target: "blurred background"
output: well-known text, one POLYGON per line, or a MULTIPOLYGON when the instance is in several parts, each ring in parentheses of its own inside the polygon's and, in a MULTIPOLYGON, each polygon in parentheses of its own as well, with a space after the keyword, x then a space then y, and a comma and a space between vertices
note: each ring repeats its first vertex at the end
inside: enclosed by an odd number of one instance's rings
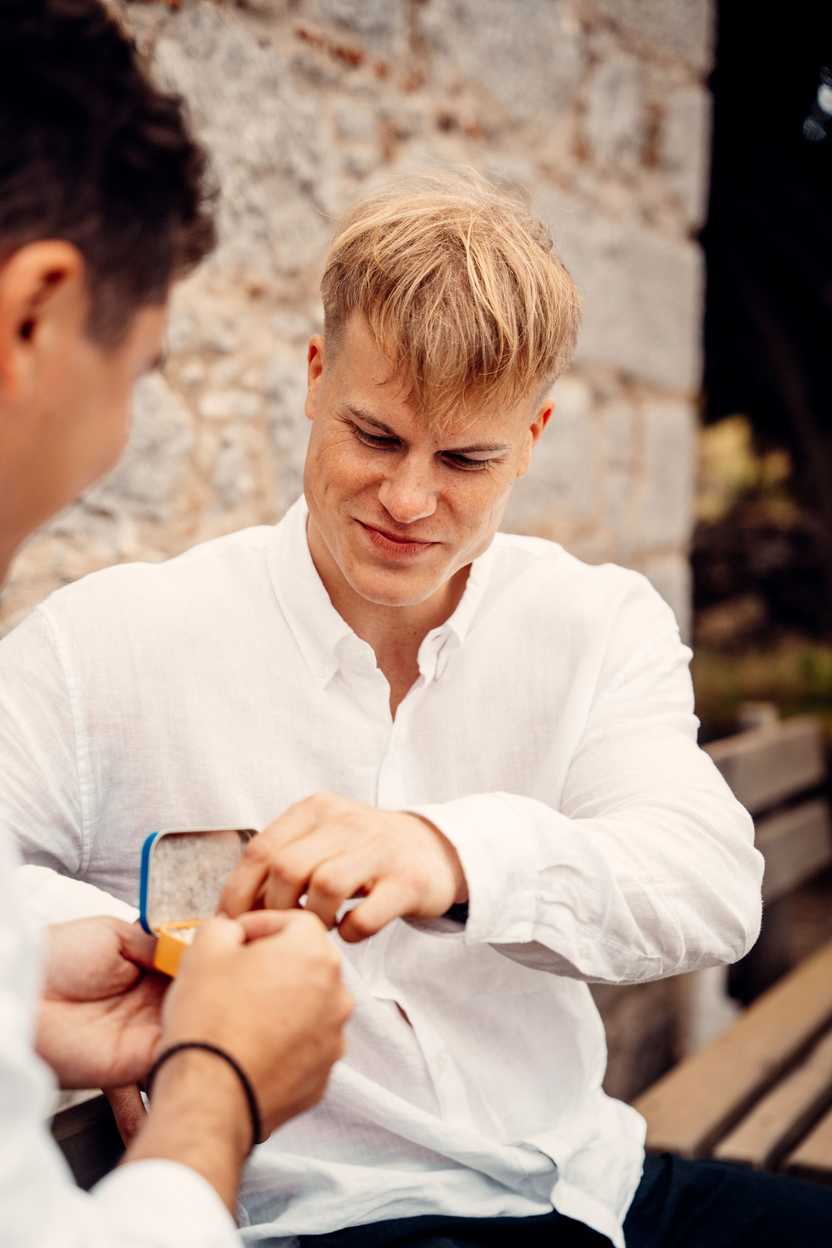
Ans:
POLYGON ((114 477, 31 542, 18 560, 1 609, 5 629, 53 587, 115 560, 161 558, 225 531, 277 520, 299 491, 306 435, 303 408, 306 338, 319 327, 318 284, 324 250, 334 217, 375 181, 397 172, 466 165, 527 191, 583 291, 586 313, 576 365, 556 388, 556 415, 508 519, 511 527, 556 538, 586 560, 613 560, 642 569, 672 604, 686 636, 691 634, 690 544, 703 359, 704 261, 698 236, 707 206, 714 10, 708 0, 311 0, 113 0, 161 78, 184 95, 211 155, 220 191, 220 249, 174 297, 166 369, 140 387, 130 453, 114 477))
MULTIPOLYGON (((512 506, 508 527, 553 538, 589 562, 612 560, 644 571, 676 611, 684 637, 695 645, 694 675, 704 742, 773 716, 817 712, 832 732, 832 429, 828 420, 832 310, 829 173, 832 148, 832 31, 828 5, 765 6, 706 0, 112 0, 162 79, 186 96, 221 187, 219 251, 174 295, 166 367, 138 391, 130 452, 114 476, 27 544, 0 605, 0 631, 8 628, 53 588, 114 561, 164 558, 225 531, 277 520, 300 491, 304 446, 305 340, 320 327, 317 282, 332 218, 376 180, 398 172, 467 165, 528 192, 584 294, 585 322, 575 366, 555 387, 556 415, 512 506)), ((611 1042, 610 1090, 630 1096, 678 1052, 678 994, 672 980, 603 1002, 611 1042)), ((832 878, 828 870, 788 902, 798 956, 832 934, 832 878)))

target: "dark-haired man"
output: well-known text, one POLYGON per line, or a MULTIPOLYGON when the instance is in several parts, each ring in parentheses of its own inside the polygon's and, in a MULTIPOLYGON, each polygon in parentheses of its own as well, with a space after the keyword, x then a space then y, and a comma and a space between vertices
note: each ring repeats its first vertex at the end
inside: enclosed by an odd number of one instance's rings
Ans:
MULTIPOLYGON (((192 1248, 232 1248, 238 1241, 232 1218, 241 1168, 256 1139, 320 1099, 332 1063, 339 1057, 350 1000, 340 982, 339 957, 316 917, 269 913, 214 919, 200 932, 173 991, 149 971, 154 942, 131 925, 114 918, 83 920, 50 928, 39 973, 38 946, 13 893, 15 849, 4 832, 0 850, 0 1241, 16 1248, 192 1248), (127 1163, 89 1195, 76 1189, 44 1125, 55 1075, 65 1087, 118 1086, 136 1082, 167 1052, 154 1086, 152 1112, 128 1152, 127 1163)), ((0 8, 0 582, 26 534, 111 467, 125 444, 132 384, 158 360, 169 286, 212 248, 214 227, 205 199, 203 155, 187 132, 178 100, 160 93, 141 73, 132 46, 97 0, 4 0, 0 8)), ((13 801, 14 779, 5 771, 0 780, 0 804, 13 801)), ((38 674, 24 671, 34 701, 38 674)))

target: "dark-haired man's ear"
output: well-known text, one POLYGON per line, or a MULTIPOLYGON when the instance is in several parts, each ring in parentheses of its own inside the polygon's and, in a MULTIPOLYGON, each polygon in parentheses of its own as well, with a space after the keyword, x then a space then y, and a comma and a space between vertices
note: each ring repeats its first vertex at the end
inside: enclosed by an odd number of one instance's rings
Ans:
POLYGON ((15 251, 0 267, 0 396, 19 398, 32 381, 41 353, 40 348, 61 337, 60 330, 80 331, 88 317, 84 262, 78 248, 62 240, 45 240, 27 244, 15 251))
POLYGON ((305 415, 310 421, 314 420, 317 413, 317 391, 324 369, 324 357, 325 347, 324 338, 320 335, 315 335, 309 341, 307 351, 307 393, 305 403, 305 415))
POLYGON ((520 477, 525 476, 530 466, 533 450, 543 431, 548 423, 553 411, 553 404, 549 401, 545 407, 541 408, 528 428, 524 438, 524 443, 516 475, 520 477))

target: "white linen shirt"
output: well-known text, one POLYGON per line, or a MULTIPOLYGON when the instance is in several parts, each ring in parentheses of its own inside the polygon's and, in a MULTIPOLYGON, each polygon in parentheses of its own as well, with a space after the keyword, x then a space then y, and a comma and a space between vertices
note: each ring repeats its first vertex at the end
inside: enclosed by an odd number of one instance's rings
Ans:
POLYGON ((465 593, 450 620, 427 635, 418 652, 419 677, 391 719, 388 686, 370 649, 334 610, 310 558, 302 499, 275 528, 259 527, 208 543, 169 563, 112 568, 55 594, 0 646, 0 757, 4 810, 28 860, 59 869, 135 903, 141 842, 154 829, 265 825, 293 802, 320 790, 428 816, 458 848, 471 892, 467 925, 392 923, 370 941, 343 947, 347 982, 357 1001, 345 1059, 336 1068, 323 1104, 277 1131, 250 1162, 243 1193, 251 1243, 411 1215, 524 1216, 555 1208, 623 1244, 622 1223, 642 1172, 644 1123, 633 1109, 604 1095, 605 1040, 587 982, 634 983, 736 959, 751 945, 759 929, 761 867, 750 820, 697 743, 688 662, 672 613, 641 575, 614 566, 588 567, 548 541, 500 534, 472 566, 465 593))
POLYGON ((205 1179, 180 1164, 164 1160, 143 1160, 119 1168, 88 1193, 79 1189, 47 1128, 47 1118, 55 1097, 54 1076, 33 1053, 34 1013, 39 983, 39 935, 18 906, 14 877, 18 860, 5 833, 0 833, 0 1247, 5 1248, 128 1248, 239 1248, 240 1239, 226 1208, 205 1179))

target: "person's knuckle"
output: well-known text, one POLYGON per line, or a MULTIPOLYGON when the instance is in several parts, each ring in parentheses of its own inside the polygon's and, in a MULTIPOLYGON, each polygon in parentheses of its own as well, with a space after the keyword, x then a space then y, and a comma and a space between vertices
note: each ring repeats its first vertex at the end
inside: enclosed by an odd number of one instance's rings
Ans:
MULTIPOLYGON (((302 909, 292 912, 290 920, 296 933, 305 937, 311 942, 317 942, 328 947, 329 943, 326 939, 326 930, 318 916, 307 909, 302 909)), ((316 944, 309 943, 311 951, 316 948, 316 944)))
POLYGON ((327 957, 323 965, 323 971, 325 978, 325 982, 330 989, 335 988, 340 985, 342 978, 342 965, 340 960, 334 961, 331 957, 327 957))
POLYGON ((297 861, 289 857, 278 854, 270 860, 270 872, 273 879, 279 883, 294 887, 302 885, 305 879, 305 872, 297 861))
POLYGON ((250 840, 243 853, 243 859, 249 863, 259 864, 268 862, 273 849, 274 839, 268 828, 250 840))
POLYGON ((372 934, 375 930, 375 926, 371 918, 368 916, 359 908, 350 915, 349 927, 354 934, 359 937, 366 937, 372 934))
POLYGON ((317 892, 326 900, 337 900, 344 895, 344 886, 342 874, 338 867, 325 864, 315 871, 311 883, 317 892))
POLYGON ((355 1010, 355 1000, 348 990, 343 988, 339 995, 337 1015, 339 1021, 342 1027, 349 1021, 355 1010))

